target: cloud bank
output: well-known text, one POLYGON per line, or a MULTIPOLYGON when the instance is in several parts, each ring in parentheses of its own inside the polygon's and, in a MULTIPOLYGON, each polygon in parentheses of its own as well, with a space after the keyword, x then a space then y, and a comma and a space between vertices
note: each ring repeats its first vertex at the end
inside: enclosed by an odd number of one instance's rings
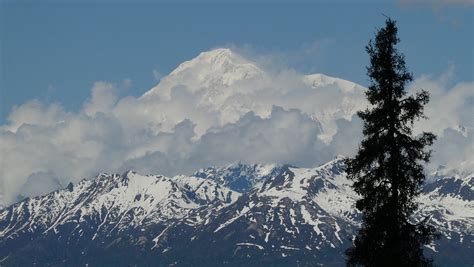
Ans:
MULTIPOLYGON (((119 99, 117 85, 106 82, 98 82, 93 85, 90 98, 85 101, 81 110, 74 112, 66 110, 60 103, 48 104, 33 100, 16 107, 9 114, 7 124, 0 126, 0 184, 5 203, 11 203, 20 196, 33 196, 47 192, 102 172, 121 172, 132 168, 138 172, 169 175, 188 174, 200 168, 237 162, 252 163, 285 163, 307 167, 318 165, 338 155, 353 155, 361 138, 362 122, 353 114, 366 106, 362 87, 351 82, 322 75, 304 75, 291 70, 274 72, 227 49, 216 49, 184 63, 167 76, 161 77, 159 84, 139 98, 127 97, 119 99)), ((440 165, 464 171, 474 171, 472 151, 474 124, 471 117, 473 104, 474 83, 466 82, 449 85, 449 75, 438 77, 422 76, 413 83, 409 90, 424 88, 431 92, 432 100, 425 110, 431 120, 418 122, 417 131, 433 131, 440 136, 434 147, 435 153, 430 167, 432 171, 440 165)))

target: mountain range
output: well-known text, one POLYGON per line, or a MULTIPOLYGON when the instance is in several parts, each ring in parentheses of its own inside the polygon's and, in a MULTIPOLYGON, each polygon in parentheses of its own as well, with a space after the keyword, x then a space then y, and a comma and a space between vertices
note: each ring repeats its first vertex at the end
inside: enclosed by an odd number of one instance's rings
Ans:
MULTIPOLYGON (((353 116, 367 106, 362 85, 321 74, 302 75, 288 70, 275 73, 227 48, 220 48, 205 52, 181 64, 154 87, 137 98, 125 98, 111 105, 109 86, 94 93, 100 97, 85 104, 83 113, 62 115, 46 120, 46 126, 34 121, 22 122, 23 127, 8 124, 5 136, 19 139, 5 154, 25 152, 14 157, 6 157, 5 167, 20 164, 21 168, 4 168, 0 182, 0 266, 344 266, 344 250, 350 247, 361 221, 361 214, 353 207, 357 198, 345 173, 344 156, 356 150, 362 125, 353 116), (32 167, 24 159, 36 154, 27 151, 48 142, 52 159, 47 155, 35 156, 32 167), (115 170, 120 173, 91 175, 99 170, 115 170), (164 175, 143 175, 147 173, 164 175)), ((419 208, 412 218, 413 222, 426 221, 440 231, 441 238, 426 247, 425 252, 441 266, 474 266, 474 184, 471 158, 466 156, 448 140, 435 154, 447 147, 457 159, 431 173, 418 200, 419 208)), ((464 138, 467 145, 472 138, 472 129, 457 125, 448 132, 454 138, 464 138)))
MULTIPOLYGON (((352 190, 345 174, 343 157, 339 157, 316 168, 302 168, 286 165, 253 165, 238 163, 219 168, 204 168, 189 176, 179 175, 172 177, 157 175, 141 175, 131 171, 121 174, 102 174, 43 196, 25 199, 0 211, 0 264, 7 266, 238 266, 344 266, 344 250, 349 247, 360 224, 361 216, 353 207, 357 196, 352 190)), ((433 256, 439 266, 472 266, 474 259, 472 252, 474 243, 474 180, 472 175, 437 176, 434 182, 426 184, 418 200, 420 207, 412 219, 416 221, 426 220, 438 229, 442 237, 425 248, 425 254, 433 256)))

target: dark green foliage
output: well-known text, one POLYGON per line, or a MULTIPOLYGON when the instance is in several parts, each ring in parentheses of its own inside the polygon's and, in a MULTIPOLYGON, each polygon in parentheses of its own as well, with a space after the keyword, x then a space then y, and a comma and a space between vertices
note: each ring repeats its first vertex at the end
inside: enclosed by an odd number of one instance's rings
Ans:
POLYGON ((356 157, 346 160, 348 177, 353 181, 353 188, 362 198, 356 202, 356 208, 363 213, 363 224, 351 248, 346 251, 348 266, 432 266, 432 261, 423 255, 423 245, 431 242, 436 236, 433 229, 423 222, 416 224, 410 223, 410 216, 417 208, 415 197, 420 193, 425 177, 421 162, 429 162, 430 152, 423 149, 432 144, 436 137, 430 133, 424 133, 417 137, 412 137, 412 126, 416 120, 423 117, 423 107, 430 100, 427 91, 422 91, 414 96, 406 96, 405 85, 413 79, 406 67, 404 57, 394 46, 399 42, 395 20, 387 19, 385 27, 379 30, 374 41, 370 41, 366 49, 370 57, 370 64, 367 71, 371 84, 366 93, 371 107, 357 114, 364 120, 364 137, 356 157))

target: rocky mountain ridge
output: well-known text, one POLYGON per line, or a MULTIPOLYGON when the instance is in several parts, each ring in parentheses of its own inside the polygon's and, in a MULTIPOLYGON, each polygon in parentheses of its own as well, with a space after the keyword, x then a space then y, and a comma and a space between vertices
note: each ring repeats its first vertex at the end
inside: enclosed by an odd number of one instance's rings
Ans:
MULTIPOLYGON (((58 266, 83 265, 130 265, 145 266, 151 262, 161 266, 190 266, 194 265, 219 266, 258 266, 263 264, 273 266, 340 266, 344 264, 343 252, 351 243, 360 221, 360 214, 352 207, 357 196, 350 188, 350 182, 345 176, 343 158, 340 157, 316 168, 299 168, 290 166, 234 164, 220 168, 209 168, 198 171, 193 175, 169 177, 149 175, 145 176, 130 172, 119 175, 102 174, 91 180, 84 180, 77 184, 44 196, 24 200, 0 211, 0 263, 9 266, 36 264, 58 266)), ((441 239, 426 247, 426 253, 432 255, 441 266, 471 266, 474 260, 470 252, 473 247, 474 220, 472 196, 474 187, 473 175, 449 177, 439 177, 432 183, 426 185, 419 199, 420 208, 413 220, 429 219, 429 223, 435 225, 441 234, 441 239)))

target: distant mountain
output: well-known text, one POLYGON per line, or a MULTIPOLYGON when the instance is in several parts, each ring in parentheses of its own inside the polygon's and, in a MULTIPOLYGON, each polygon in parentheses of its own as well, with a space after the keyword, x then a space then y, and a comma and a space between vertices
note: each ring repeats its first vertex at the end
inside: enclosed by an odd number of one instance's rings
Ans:
POLYGON ((243 193, 247 192, 254 188, 258 187, 266 181, 281 173, 287 166, 280 166, 273 164, 255 164, 251 165, 238 163, 219 168, 211 167, 199 170, 192 175, 194 176, 212 180, 233 190, 243 193))
POLYGON ((225 97, 225 95, 234 94, 239 92, 227 90, 225 88, 240 82, 253 79, 263 79, 266 75, 262 69, 258 67, 255 63, 241 56, 227 48, 219 48, 209 51, 200 53, 197 57, 182 63, 168 75, 161 80, 159 84, 144 94, 141 98, 149 98, 158 97, 165 98, 170 96, 172 90, 177 86, 186 86, 193 91, 206 91, 207 100, 216 100, 221 97, 225 97))
MULTIPOLYGON (((145 176, 130 172, 120 175, 102 174, 92 180, 87 180, 41 197, 27 199, 0 211, 0 264, 7 266, 85 266, 149 266, 197 266, 342 266, 344 262, 343 251, 350 245, 359 225, 361 215, 352 207, 357 196, 352 190, 346 177, 342 157, 316 168, 299 168, 288 166, 235 164, 220 168, 209 168, 198 171, 193 176, 145 176)), ((426 248, 426 253, 432 255, 440 266, 472 266, 474 259, 472 254, 474 228, 473 176, 439 177, 432 183, 426 185, 419 200, 420 210, 412 220, 426 220, 438 228, 443 237, 426 248)))
MULTIPOLYGON (((158 84, 143 94, 139 99, 141 104, 152 104, 157 102, 170 101, 191 96, 192 102, 189 104, 218 117, 218 121, 213 126, 236 122, 240 118, 249 112, 253 112, 259 116, 267 118, 270 114, 273 106, 280 106, 286 109, 296 108, 311 116, 317 123, 321 122, 330 138, 336 131, 334 123, 337 119, 344 118, 349 119, 359 110, 365 108, 366 102, 364 94, 365 88, 353 82, 320 74, 303 75, 294 73, 285 75, 285 72, 277 74, 263 68, 255 61, 239 54, 229 48, 219 48, 204 52, 190 60, 182 63, 168 75, 162 78, 158 84), (311 95, 308 99, 317 99, 333 95, 340 98, 338 102, 330 105, 323 103, 309 105, 301 102, 300 94, 311 95), (305 88, 306 92, 298 89, 305 88), (300 92, 292 96, 293 92, 300 92)), ((160 113, 159 122, 165 125, 174 119, 164 111, 160 113)), ((198 134, 202 133, 198 128, 198 134)), ((180 121, 172 121, 176 123, 180 121)))

